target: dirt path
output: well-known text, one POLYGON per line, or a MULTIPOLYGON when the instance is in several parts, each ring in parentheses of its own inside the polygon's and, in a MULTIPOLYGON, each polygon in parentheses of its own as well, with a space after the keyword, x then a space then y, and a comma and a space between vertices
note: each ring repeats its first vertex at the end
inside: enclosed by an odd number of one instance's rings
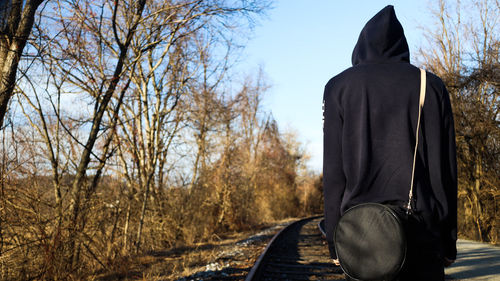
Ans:
POLYGON ((445 270, 447 280, 496 280, 500 281, 500 247, 492 246, 487 244, 465 240, 458 240, 457 244, 458 252, 457 261, 450 267, 445 270))

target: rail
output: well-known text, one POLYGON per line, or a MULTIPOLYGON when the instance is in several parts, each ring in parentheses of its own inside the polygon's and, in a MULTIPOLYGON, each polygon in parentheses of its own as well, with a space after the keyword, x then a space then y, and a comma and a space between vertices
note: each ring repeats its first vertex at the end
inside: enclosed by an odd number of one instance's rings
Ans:
POLYGON ((328 248, 320 230, 322 218, 320 215, 299 220, 292 223, 277 233, 272 239, 258 259, 245 279, 246 281, 267 280, 304 280, 333 279, 343 279, 344 275, 339 267, 334 266, 328 252, 328 248))

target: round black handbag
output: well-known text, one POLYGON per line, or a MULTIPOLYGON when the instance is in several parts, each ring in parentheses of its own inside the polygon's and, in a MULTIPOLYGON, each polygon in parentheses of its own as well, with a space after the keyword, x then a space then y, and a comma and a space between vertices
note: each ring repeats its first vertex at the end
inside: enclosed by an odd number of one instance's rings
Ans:
POLYGON ((408 202, 405 207, 401 207, 376 203, 366 203, 357 205, 347 210, 341 217, 335 229, 333 238, 336 253, 341 267, 345 274, 354 279, 374 281, 381 280, 391 280, 395 278, 403 267, 405 261, 407 248, 405 231, 405 227, 412 214, 414 173, 418 144, 421 111, 425 100, 426 74, 424 70, 420 69, 421 76, 420 95, 413 163, 408 202))
POLYGON ((347 210, 342 217, 337 226, 334 234, 335 248, 342 270, 350 277, 359 280, 392 280, 399 272, 403 266, 406 254, 406 239, 403 221, 397 211, 391 206, 375 203, 365 203, 353 207, 347 210))

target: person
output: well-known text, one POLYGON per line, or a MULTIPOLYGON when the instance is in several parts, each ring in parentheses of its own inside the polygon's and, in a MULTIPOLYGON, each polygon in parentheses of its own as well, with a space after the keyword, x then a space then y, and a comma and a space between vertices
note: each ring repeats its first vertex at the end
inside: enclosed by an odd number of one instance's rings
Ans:
MULTIPOLYGON (((352 55, 352 66, 334 77, 326 84, 323 98, 324 138, 323 180, 326 234, 331 256, 338 266, 333 241, 333 233, 339 219, 344 212, 355 205, 368 202, 402 205, 407 203, 415 142, 415 132, 418 115, 420 83, 420 73, 418 68, 410 64, 409 48, 402 27, 395 14, 394 7, 389 4, 367 22, 360 34, 352 55)), ((421 119, 421 128, 415 170, 414 205, 415 215, 418 219, 418 226, 407 233, 408 250, 405 265, 399 276, 399 280, 444 280, 444 268, 456 259, 457 219, 457 176, 454 125, 449 95, 441 79, 427 71, 426 96, 421 119)))

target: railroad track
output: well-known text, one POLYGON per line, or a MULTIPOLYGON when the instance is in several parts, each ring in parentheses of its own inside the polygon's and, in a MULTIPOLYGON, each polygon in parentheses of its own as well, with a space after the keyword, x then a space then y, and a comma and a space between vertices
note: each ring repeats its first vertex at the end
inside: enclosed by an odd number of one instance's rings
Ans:
POLYGON ((276 234, 266 248, 257 261, 245 280, 247 281, 266 280, 344 280, 345 277, 340 268, 334 265, 329 255, 326 241, 323 237, 318 227, 322 217, 317 216, 300 220, 289 225, 276 234))

